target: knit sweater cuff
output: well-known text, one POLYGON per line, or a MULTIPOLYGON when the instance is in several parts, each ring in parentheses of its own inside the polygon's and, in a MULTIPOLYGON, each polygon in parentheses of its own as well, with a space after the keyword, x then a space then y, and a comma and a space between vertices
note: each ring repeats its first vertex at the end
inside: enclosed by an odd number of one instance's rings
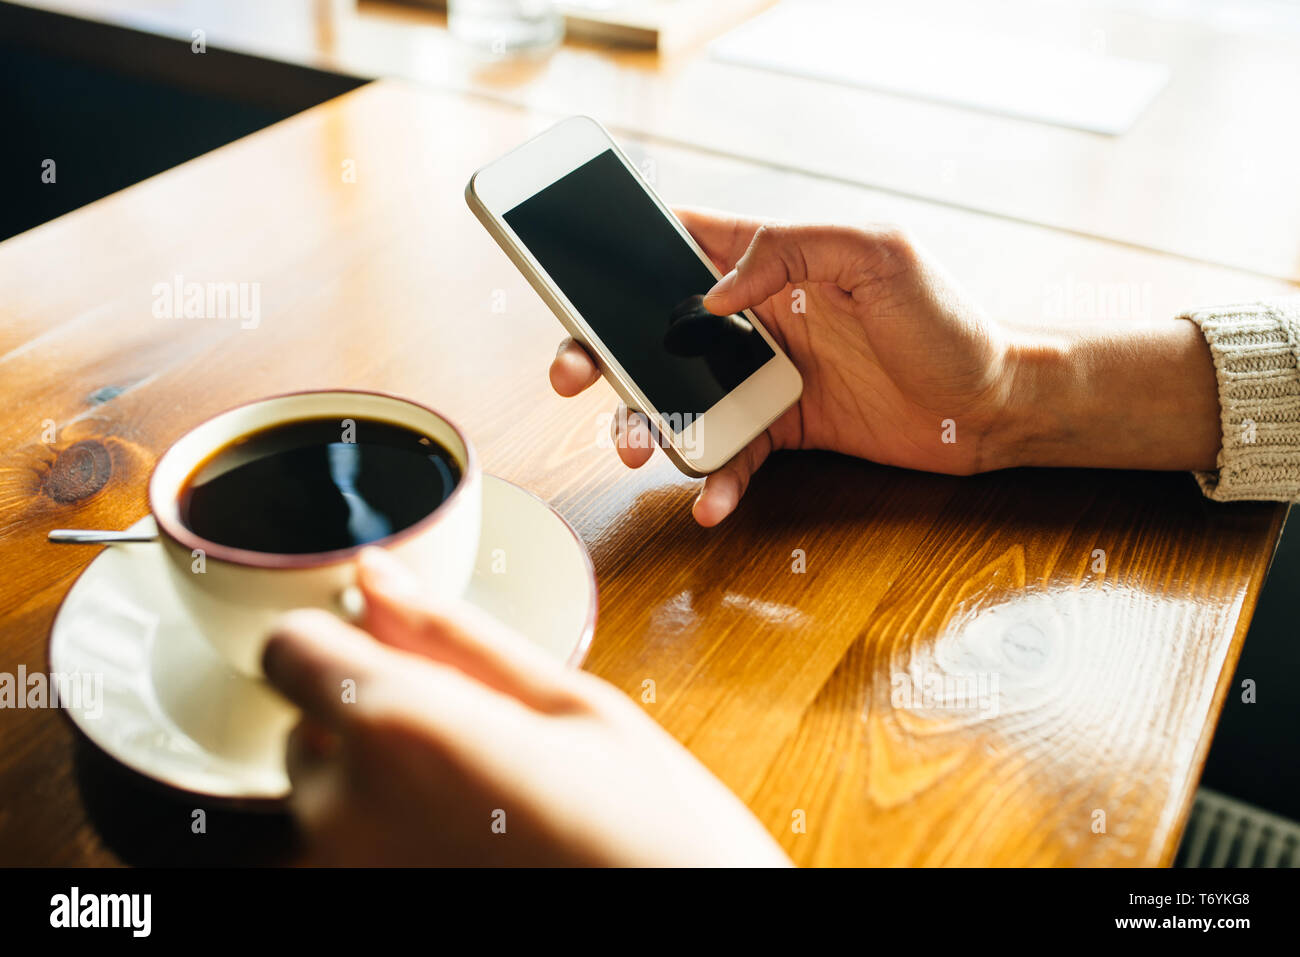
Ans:
POLYGON ((1300 296, 1282 299, 1197 310, 1183 315, 1200 327, 1211 350, 1217 378, 1221 414, 1222 444, 1215 471, 1194 473, 1205 494, 1216 501, 1260 499, 1300 501, 1300 369, 1296 368, 1300 347, 1300 296))

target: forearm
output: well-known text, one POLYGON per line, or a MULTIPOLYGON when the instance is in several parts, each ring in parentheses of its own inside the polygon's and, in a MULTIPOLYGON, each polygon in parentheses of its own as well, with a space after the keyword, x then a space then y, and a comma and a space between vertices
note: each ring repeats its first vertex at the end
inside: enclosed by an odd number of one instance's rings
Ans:
POLYGON ((1200 329, 1188 319, 1173 319, 1136 327, 1123 321, 1013 332, 1008 361, 1010 384, 1009 409, 996 443, 1005 465, 1191 470, 1213 470, 1221 442, 1220 410, 1213 358, 1200 329))

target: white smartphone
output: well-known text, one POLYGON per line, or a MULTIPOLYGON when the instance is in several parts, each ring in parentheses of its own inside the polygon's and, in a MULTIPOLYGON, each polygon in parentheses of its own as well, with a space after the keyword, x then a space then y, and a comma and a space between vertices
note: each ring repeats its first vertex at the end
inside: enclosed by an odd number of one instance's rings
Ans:
POLYGON ((751 311, 724 317, 711 316, 699 303, 721 274, 598 122, 582 116, 566 119, 472 175, 465 192, 470 208, 559 319, 571 336, 585 346, 622 400, 649 419, 663 449, 682 472, 698 477, 720 468, 800 398, 802 383, 799 373, 751 311))

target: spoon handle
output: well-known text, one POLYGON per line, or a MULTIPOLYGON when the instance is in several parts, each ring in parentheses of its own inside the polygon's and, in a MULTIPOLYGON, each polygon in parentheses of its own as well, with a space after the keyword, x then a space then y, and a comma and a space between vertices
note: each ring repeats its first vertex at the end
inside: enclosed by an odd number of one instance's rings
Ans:
POLYGON ((124 531, 81 529, 55 529, 48 532, 48 542, 60 544, 104 544, 151 542, 158 540, 156 534, 124 531))

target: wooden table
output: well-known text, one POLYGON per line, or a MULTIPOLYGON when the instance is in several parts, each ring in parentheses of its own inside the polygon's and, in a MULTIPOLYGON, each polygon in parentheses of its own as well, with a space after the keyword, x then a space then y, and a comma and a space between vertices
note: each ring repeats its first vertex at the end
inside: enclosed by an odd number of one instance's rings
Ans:
MULTIPOLYGON (((551 395, 544 374, 561 329, 465 208, 461 192, 471 170, 549 123, 548 115, 383 80, 0 244, 0 672, 46 669, 45 644, 56 606, 95 550, 46 546, 45 531, 58 526, 122 527, 146 513, 144 482, 155 457, 191 425, 221 408, 271 392, 325 386, 373 387, 403 393, 442 409, 469 429, 489 469, 550 499, 588 543, 598 572, 602 613, 587 667, 640 700, 644 681, 656 682, 651 714, 736 790, 800 864, 1149 865, 1169 862, 1285 512, 1278 504, 1209 504, 1186 474, 1022 470, 963 479, 902 471, 825 454, 778 455, 756 478, 740 511, 717 530, 698 529, 687 514, 695 486, 662 458, 629 473, 597 441, 610 389, 566 401, 551 395), (262 323, 250 331, 235 321, 153 318, 152 287, 180 273, 188 280, 261 282, 262 323), (899 673, 915 677, 997 674, 1000 706, 995 715, 890 701, 899 673), (340 174, 354 160, 355 183, 340 174)), ((659 143, 654 150, 659 187, 668 199, 804 218, 904 221, 995 315, 1034 322, 1060 283, 1145 283, 1156 316, 1195 303, 1287 291, 1279 280, 659 143)), ((207 837, 189 834, 190 804, 156 793, 84 744, 53 711, 0 713, 0 863, 78 864, 292 860, 295 848, 283 818, 211 812, 207 837)))
POLYGON ((1025 41, 1167 64, 1170 82, 1127 133, 1114 138, 985 112, 743 67, 712 59, 701 45, 666 55, 569 43, 544 60, 489 64, 454 42, 439 14, 386 0, 74 0, 18 0, 31 5, 155 32, 190 42, 192 29, 203 27, 209 44, 368 77, 398 76, 562 115, 587 112, 620 133, 644 136, 650 144, 688 146, 984 213, 1300 282, 1300 185, 1294 158, 1300 153, 1300 124, 1292 120, 1300 90, 1300 33, 1292 17, 1271 25, 1258 9, 1238 11, 1227 30, 1151 3, 1141 9, 1093 0, 910 0, 905 6, 885 0, 849 0, 932 23, 1002 32, 1025 41))

